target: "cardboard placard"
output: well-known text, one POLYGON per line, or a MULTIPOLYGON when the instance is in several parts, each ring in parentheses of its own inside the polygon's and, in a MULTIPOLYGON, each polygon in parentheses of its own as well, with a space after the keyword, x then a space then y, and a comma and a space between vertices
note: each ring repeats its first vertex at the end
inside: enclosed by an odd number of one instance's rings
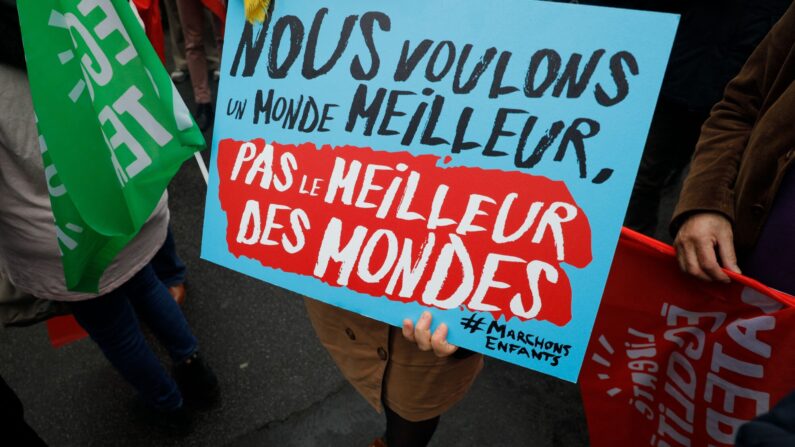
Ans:
POLYGON ((492 6, 473 1, 277 1, 264 26, 246 23, 240 0, 229 4, 202 248, 205 259, 302 294, 395 325, 431 309, 435 325, 444 322, 450 327, 449 342, 571 381, 576 380, 598 308, 676 28, 677 16, 526 0, 508 0, 492 6))

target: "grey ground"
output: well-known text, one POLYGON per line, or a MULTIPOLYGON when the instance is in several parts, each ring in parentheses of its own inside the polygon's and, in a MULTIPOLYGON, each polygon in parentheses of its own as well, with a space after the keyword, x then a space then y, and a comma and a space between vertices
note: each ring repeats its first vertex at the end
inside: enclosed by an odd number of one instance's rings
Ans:
MULTIPOLYGON (((27 420, 50 445, 184 446, 365 446, 383 431, 384 422, 345 381, 314 336, 300 300, 289 291, 260 282, 199 259, 205 186, 195 161, 188 160, 169 187, 172 222, 180 254, 189 266, 188 299, 183 309, 207 357, 219 376, 224 395, 220 407, 199 415, 193 434, 180 438, 163 436, 146 424, 133 390, 120 378, 89 339, 58 349, 50 348, 44 324, 24 329, 0 330, 0 372, 25 404, 27 420)), ((469 395, 443 418, 432 446, 587 446, 589 441, 578 386, 495 360, 489 360, 469 395)), ((667 191, 661 212, 663 222, 669 218, 678 190, 667 191)), ((178 86, 186 99, 192 98, 188 80, 178 86)))

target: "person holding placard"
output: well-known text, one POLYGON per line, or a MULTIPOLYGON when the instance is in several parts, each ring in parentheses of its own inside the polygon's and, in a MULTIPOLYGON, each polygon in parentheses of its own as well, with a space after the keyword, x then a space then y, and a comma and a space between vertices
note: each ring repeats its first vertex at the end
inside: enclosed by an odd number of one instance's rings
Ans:
POLYGON ((415 325, 410 319, 404 320, 402 329, 308 298, 305 302, 310 319, 319 338, 345 377, 376 411, 385 413, 387 424, 385 436, 373 442, 372 447, 419 447, 427 445, 434 433, 442 415, 465 396, 483 366, 483 356, 449 344, 446 339, 448 328, 442 323, 432 334, 430 330, 432 320, 430 312, 424 312, 415 325))

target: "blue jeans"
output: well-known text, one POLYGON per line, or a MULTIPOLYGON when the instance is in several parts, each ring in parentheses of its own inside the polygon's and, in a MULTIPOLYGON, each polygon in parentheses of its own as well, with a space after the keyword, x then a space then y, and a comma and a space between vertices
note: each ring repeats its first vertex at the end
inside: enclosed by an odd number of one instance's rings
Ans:
POLYGON ((146 342, 138 321, 138 317, 145 322, 168 351, 174 362, 181 362, 197 350, 197 343, 181 311, 155 273, 150 263, 119 288, 105 295, 93 299, 69 303, 75 318, 97 344, 110 362, 120 373, 140 394, 148 404, 156 408, 166 410, 174 409, 182 405, 182 397, 176 383, 165 370, 157 357, 146 342))
POLYGON ((186 274, 186 267, 183 261, 179 257, 176 252, 175 240, 169 224, 166 240, 150 262, 153 267, 157 276, 160 280, 167 288, 184 283, 186 274))

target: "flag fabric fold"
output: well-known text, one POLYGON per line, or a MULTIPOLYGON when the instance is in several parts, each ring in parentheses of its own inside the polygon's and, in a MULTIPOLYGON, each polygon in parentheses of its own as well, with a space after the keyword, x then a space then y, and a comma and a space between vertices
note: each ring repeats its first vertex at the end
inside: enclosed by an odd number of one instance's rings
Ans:
POLYGON ((589 427, 591 445, 595 447, 623 445, 652 446, 732 446, 738 429, 743 423, 767 411, 795 387, 795 352, 790 345, 795 338, 795 300, 790 296, 766 287, 748 278, 733 274, 731 284, 708 283, 688 277, 679 271, 671 247, 624 229, 615 257, 580 377, 580 386, 589 427))
POLYGON ((150 216, 182 162, 204 147, 204 139, 146 36, 127 0, 22 0, 18 5, 32 96, 40 135, 40 143, 67 285, 71 291, 97 292, 100 277, 112 260, 137 233, 150 216))

